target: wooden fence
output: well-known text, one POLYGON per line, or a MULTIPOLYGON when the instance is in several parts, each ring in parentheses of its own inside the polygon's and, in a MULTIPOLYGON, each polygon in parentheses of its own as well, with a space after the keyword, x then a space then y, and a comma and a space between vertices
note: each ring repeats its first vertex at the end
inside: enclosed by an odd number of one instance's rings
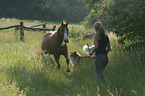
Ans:
POLYGON ((20 22, 20 25, 15 25, 7 27, 1 28, 0 29, 1 30, 10 29, 11 28, 15 28, 15 32, 18 30, 20 30, 20 39, 23 40, 24 40, 24 30, 28 30, 37 31, 45 31, 43 32, 50 31, 54 31, 56 27, 57 26, 53 26, 53 28, 46 28, 46 23, 44 23, 32 26, 28 27, 24 26, 24 23, 22 22, 20 22), (38 27, 39 26, 43 26, 43 28, 32 28, 34 27, 38 27))

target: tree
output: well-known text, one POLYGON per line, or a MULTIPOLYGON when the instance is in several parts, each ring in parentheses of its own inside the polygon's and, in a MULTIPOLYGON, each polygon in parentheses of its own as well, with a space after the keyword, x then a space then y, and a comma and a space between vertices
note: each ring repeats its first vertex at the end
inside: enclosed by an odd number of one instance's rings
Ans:
POLYGON ((100 3, 103 1, 101 0, 82 0, 80 1, 85 1, 86 2, 88 7, 92 9, 96 9, 99 2, 100 3))
POLYGON ((145 1, 143 0, 102 0, 84 0, 82 1, 86 1, 88 5, 92 10, 86 18, 86 21, 84 21, 86 24, 86 26, 88 22, 88 24, 92 24, 92 20, 94 23, 96 18, 96 21, 100 21, 111 31, 115 32, 117 35, 123 37, 119 40, 123 43, 127 38, 127 40, 138 41, 144 42, 145 34, 144 30, 145 22, 145 1))
POLYGON ((11 17, 22 19, 35 19, 40 20, 57 21, 61 21, 65 19, 65 20, 73 22, 79 22, 85 17, 89 10, 85 7, 85 3, 83 2, 79 2, 79 0, 0 0, 0 13, 1 11, 0 17, 12 18, 11 17))
POLYGON ((107 23, 113 28, 111 29, 115 29, 115 31, 114 31, 118 36, 122 36, 122 39, 120 40, 123 44, 123 41, 127 39, 134 40, 138 40, 143 41, 145 36, 144 28, 145 24, 145 1, 143 0, 115 0, 110 6, 108 10, 107 11, 107 23))

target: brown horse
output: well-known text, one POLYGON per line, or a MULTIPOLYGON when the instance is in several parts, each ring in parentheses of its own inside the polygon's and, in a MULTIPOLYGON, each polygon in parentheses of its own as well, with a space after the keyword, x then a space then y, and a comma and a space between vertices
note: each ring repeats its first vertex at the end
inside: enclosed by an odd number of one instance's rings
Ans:
POLYGON ((57 64, 58 69, 62 68, 61 67, 60 63, 59 62, 60 55, 62 55, 66 58, 67 66, 67 72, 70 72, 69 64, 68 53, 67 44, 65 44, 69 42, 68 35, 68 30, 69 32, 68 27, 68 22, 63 21, 59 27, 57 31, 51 31, 45 34, 42 41, 42 46, 41 44, 42 49, 44 52, 49 54, 50 57, 50 54, 53 54, 57 64))

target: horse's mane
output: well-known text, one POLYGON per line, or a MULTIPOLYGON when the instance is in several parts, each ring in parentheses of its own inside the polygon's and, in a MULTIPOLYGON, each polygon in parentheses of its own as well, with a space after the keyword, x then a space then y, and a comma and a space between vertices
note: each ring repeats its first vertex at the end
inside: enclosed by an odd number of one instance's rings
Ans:
POLYGON ((56 37, 58 44, 62 45, 61 44, 63 40, 63 39, 60 33, 61 31, 60 27, 61 29, 61 25, 60 25, 57 31, 54 35, 58 36, 57 37, 57 39, 56 37))

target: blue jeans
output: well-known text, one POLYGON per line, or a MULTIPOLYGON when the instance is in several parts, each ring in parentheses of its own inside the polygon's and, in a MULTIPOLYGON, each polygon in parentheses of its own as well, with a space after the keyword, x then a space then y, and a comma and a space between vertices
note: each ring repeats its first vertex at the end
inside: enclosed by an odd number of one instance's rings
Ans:
POLYGON ((104 83, 105 81, 105 79, 103 77, 103 71, 105 68, 105 67, 108 63, 108 56, 105 54, 97 54, 95 57, 95 70, 97 74, 97 78, 99 81, 101 78, 104 83))

